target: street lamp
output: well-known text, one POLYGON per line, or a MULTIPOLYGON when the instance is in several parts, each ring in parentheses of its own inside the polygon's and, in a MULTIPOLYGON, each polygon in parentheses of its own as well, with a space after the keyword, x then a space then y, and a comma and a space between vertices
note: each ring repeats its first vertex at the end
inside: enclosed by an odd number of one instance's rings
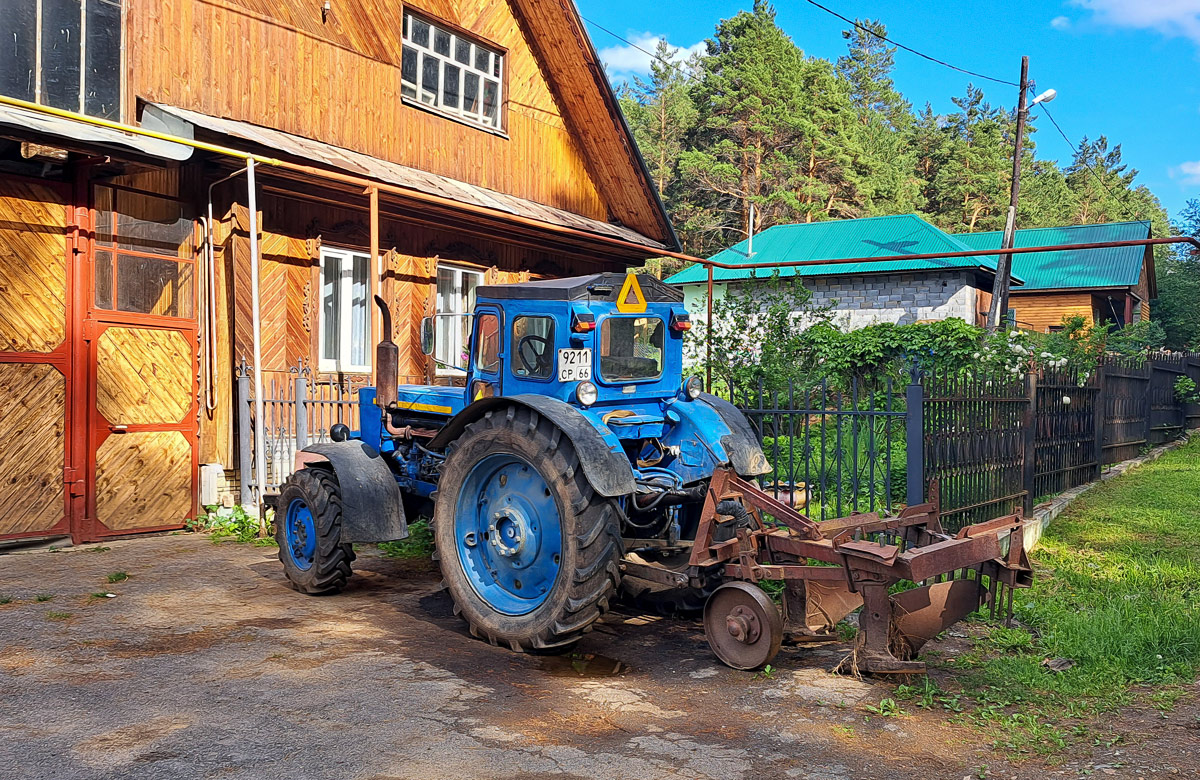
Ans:
MULTIPOLYGON (((1029 108, 1035 105, 1052 101, 1057 95, 1056 90, 1048 89, 1037 95, 1031 103, 1027 105, 1027 97, 1030 87, 1028 79, 1028 57, 1022 57, 1020 87, 1015 136, 1016 134, 1010 201, 1001 246, 1002 250, 1012 249, 1014 244, 1015 222, 1019 191, 1020 172, 1024 130, 1029 108)), ((1009 291, 1011 283, 1011 254, 1000 254, 998 259, 987 323, 989 330, 998 329, 1008 310, 1009 291)))

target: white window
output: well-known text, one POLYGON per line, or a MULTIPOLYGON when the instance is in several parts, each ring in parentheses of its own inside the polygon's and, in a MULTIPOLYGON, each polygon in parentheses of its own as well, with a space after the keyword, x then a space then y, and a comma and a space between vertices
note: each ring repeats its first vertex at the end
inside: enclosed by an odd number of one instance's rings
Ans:
POLYGON ((468 363, 468 354, 476 287, 481 283, 482 273, 450 266, 438 266, 436 309, 437 313, 434 357, 437 362, 437 373, 444 375, 463 375, 468 363))
POLYGON ((403 16, 402 93, 403 97, 467 122, 495 129, 501 129, 501 92, 503 65, 502 55, 406 11, 403 16))
POLYGON ((370 373, 371 369, 370 348, 371 331, 370 284, 370 262, 368 254, 324 247, 321 252, 321 304, 319 369, 324 372, 370 373))

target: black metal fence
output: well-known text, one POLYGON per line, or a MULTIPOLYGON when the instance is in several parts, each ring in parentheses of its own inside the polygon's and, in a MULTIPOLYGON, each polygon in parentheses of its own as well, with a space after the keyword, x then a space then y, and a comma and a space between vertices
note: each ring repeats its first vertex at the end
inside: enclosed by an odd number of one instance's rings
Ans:
POLYGON ((906 500, 905 422, 906 410, 905 397, 888 381, 877 384, 852 383, 846 391, 832 387, 826 382, 814 387, 799 388, 790 383, 785 388, 735 388, 729 394, 731 402, 743 409, 762 440, 764 451, 774 470, 762 479, 767 490, 816 518, 838 517, 854 512, 887 511, 906 500))
POLYGON ((792 494, 817 519, 923 501, 932 482, 939 484, 944 526, 951 530, 1023 509, 1028 513, 1038 501, 1097 478, 1102 468, 1174 439, 1186 428, 1200 428, 1200 406, 1177 397, 1176 382, 1185 375, 1200 384, 1200 355, 1171 355, 1139 360, 1108 358, 1096 369, 1051 368, 1030 375, 958 371, 952 374, 928 374, 902 388, 855 382, 845 391, 823 384, 813 388, 735 388, 728 397, 746 413, 762 437, 765 452, 774 470, 764 480, 779 495, 792 494))

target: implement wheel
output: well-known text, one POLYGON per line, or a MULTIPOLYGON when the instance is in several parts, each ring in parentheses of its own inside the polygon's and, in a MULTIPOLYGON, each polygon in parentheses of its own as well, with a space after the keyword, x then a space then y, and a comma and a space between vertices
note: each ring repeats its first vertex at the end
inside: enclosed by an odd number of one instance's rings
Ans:
POLYGON ((443 576, 456 608, 475 636, 525 652, 568 649, 608 609, 609 599, 619 586, 621 546, 618 511, 613 501, 595 493, 585 478, 571 442, 549 421, 528 408, 515 406, 489 413, 469 426, 450 450, 442 469, 434 513, 435 538, 443 576))
POLYGON ((759 587, 741 581, 727 583, 717 588, 709 598, 704 610, 704 628, 709 645, 721 661, 730 667, 741 670, 755 670, 770 662, 778 652, 782 643, 783 621, 780 612, 770 598, 759 587))
POLYGON ((294 473, 282 486, 277 506, 275 522, 279 556, 290 584, 295 589, 306 594, 315 595, 338 592, 352 574, 351 563, 355 557, 352 546, 341 542, 342 506, 337 478, 331 471, 319 468, 304 468, 294 473))

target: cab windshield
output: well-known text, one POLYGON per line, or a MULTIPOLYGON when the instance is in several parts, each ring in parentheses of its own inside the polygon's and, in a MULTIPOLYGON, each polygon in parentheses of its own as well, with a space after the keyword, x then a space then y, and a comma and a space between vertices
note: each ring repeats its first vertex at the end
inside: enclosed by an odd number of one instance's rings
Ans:
POLYGON ((607 317, 601 323, 599 369, 601 378, 610 382, 619 382, 656 379, 662 375, 664 358, 664 339, 665 327, 662 320, 654 317, 607 317))

